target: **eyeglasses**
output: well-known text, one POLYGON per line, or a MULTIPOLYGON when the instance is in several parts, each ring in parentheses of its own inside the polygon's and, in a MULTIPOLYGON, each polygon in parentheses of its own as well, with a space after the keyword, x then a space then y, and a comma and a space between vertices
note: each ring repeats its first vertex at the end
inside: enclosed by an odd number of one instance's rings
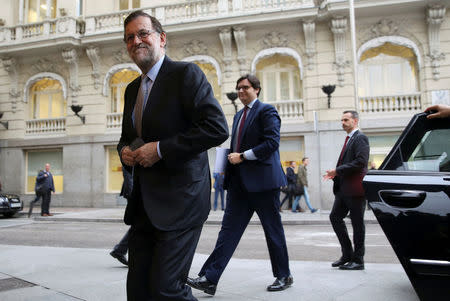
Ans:
POLYGON ((158 31, 152 30, 149 31, 145 30, 140 30, 136 35, 134 34, 130 34, 125 36, 124 38, 124 42, 128 44, 130 44, 134 42, 136 36, 141 40, 145 39, 146 38, 151 34, 156 32, 158 31))
POLYGON ((250 88, 252 87, 245 85, 244 86, 240 86, 236 88, 236 91, 240 91, 242 89, 245 91, 249 89, 250 88))

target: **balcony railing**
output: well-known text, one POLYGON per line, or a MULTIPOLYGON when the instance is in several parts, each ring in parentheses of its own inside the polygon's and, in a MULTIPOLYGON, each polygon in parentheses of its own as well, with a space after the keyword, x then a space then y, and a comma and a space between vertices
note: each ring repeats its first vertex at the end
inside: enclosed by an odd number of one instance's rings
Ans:
POLYGON ((383 96, 379 96, 359 97, 360 105, 360 109, 362 113, 369 113, 392 112, 406 112, 417 111, 421 110, 421 93, 410 93, 412 94, 389 95, 383 96))
POLYGON ((283 121, 303 120, 304 116, 303 100, 285 100, 281 101, 272 101, 270 102, 266 101, 264 102, 273 105, 277 110, 280 117, 283 121))
POLYGON ((66 129, 66 118, 64 117, 62 118, 39 119, 30 120, 26 121, 26 134, 45 134, 64 133, 66 129))
POLYGON ((122 122, 123 114, 121 113, 110 113, 108 114, 107 115, 107 129, 111 131, 120 131, 122 126, 122 122))
MULTIPOLYGON (((310 8, 314 6, 314 0, 205 0, 181 1, 177 4, 170 4, 162 6, 141 8, 146 12, 158 18, 163 25, 172 25, 181 24, 198 21, 213 20, 229 17, 243 16, 253 14, 280 12, 285 12, 291 10, 306 8, 310 8)), ((123 32, 123 22, 126 17, 132 10, 118 12, 92 16, 85 16, 84 21, 70 17, 63 17, 56 19, 51 19, 40 22, 27 24, 21 24, 10 27, 0 27, 0 46, 31 41, 37 39, 52 39, 60 37, 80 37, 123 32)))

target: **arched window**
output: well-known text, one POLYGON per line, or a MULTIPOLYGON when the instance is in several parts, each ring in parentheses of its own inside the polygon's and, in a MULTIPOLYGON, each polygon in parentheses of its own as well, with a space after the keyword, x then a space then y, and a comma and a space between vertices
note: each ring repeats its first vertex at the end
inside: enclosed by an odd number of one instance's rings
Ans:
POLYGON ((30 98, 31 98, 29 111, 30 115, 30 119, 42 119, 57 118, 66 116, 66 101, 63 96, 63 92, 61 84, 59 81, 51 78, 42 78, 33 84, 30 90, 30 98))
POLYGON ((140 0, 119 0, 119 9, 122 10, 126 10, 135 9, 140 7, 140 0))
POLYGON ((413 50, 407 47, 387 42, 380 46, 368 49, 361 55, 358 73, 358 94, 360 97, 369 96, 381 96, 413 93, 419 91, 419 81, 417 57, 413 50))
POLYGON ((209 83, 211 84, 215 98, 220 102, 221 102, 221 89, 219 85, 219 82, 216 68, 211 63, 194 61, 195 65, 196 63, 204 73, 209 83))
POLYGON ((262 89, 259 97, 262 101, 269 102, 273 102, 287 100, 298 100, 302 98, 301 92, 302 90, 302 83, 298 63, 293 57, 287 55, 275 54, 274 55, 260 59, 256 65, 256 75, 260 80, 262 89))
POLYGON ((110 91, 111 101, 109 111, 111 113, 123 113, 124 103, 124 95, 126 87, 130 82, 139 76, 139 73, 133 70, 127 69, 122 69, 117 72, 111 77, 110 84, 110 91))

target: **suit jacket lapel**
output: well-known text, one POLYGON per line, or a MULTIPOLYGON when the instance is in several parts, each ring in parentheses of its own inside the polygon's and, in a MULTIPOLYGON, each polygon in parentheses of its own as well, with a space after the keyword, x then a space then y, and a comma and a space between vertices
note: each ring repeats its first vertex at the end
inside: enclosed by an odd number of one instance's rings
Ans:
POLYGON ((351 137, 347 143, 346 147, 343 154, 342 153, 342 158, 344 158, 350 147, 353 142, 357 136, 358 134, 359 136, 359 130, 357 130, 351 137))
POLYGON ((231 144, 230 144, 232 149, 234 150, 233 148, 235 143, 236 135, 237 127, 240 119, 243 113, 243 109, 236 113, 236 114, 234 118, 232 131, 232 135, 231 144))

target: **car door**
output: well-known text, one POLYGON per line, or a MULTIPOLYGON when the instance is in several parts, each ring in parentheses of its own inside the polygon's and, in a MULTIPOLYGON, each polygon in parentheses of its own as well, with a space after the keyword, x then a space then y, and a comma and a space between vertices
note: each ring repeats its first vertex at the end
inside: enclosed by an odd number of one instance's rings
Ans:
POLYGON ((364 179, 363 184, 369 204, 402 265, 421 300, 450 300, 450 156, 450 118, 442 119, 426 119, 426 112, 414 116, 378 170, 371 170, 364 179))

